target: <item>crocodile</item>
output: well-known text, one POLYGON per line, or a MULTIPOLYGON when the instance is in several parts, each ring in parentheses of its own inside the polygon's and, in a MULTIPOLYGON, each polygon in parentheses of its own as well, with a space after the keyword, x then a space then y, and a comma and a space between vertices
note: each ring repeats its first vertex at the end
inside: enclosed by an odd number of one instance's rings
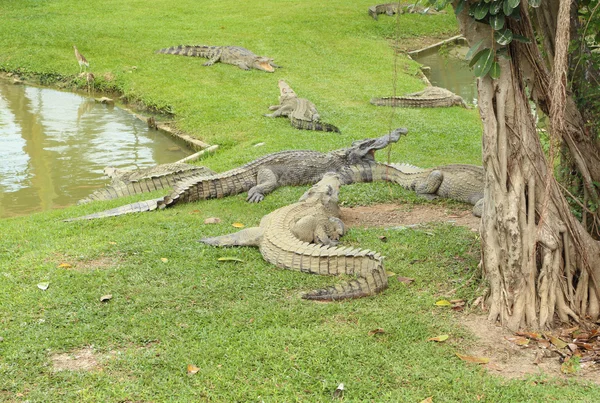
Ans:
POLYGON ((200 242, 216 246, 257 246, 265 260, 281 268, 322 275, 348 275, 355 278, 347 282, 302 294, 302 298, 312 300, 337 300, 362 297, 372 295, 381 291, 387 287, 387 276, 383 266, 383 257, 378 253, 369 250, 337 247, 338 240, 344 230, 343 223, 339 220, 340 210, 338 204, 339 189, 342 182, 339 175, 335 173, 326 173, 322 179, 300 198, 299 202, 280 208, 263 217, 258 227, 245 229, 236 233, 217 237, 201 239, 200 242))
POLYGON ((209 58, 208 62, 204 63, 204 66, 210 66, 217 62, 235 65, 244 70, 249 70, 252 68, 272 73, 275 69, 280 67, 273 63, 273 59, 266 57, 257 55, 245 48, 236 46, 218 46, 196 45, 181 45, 172 47, 160 49, 156 53, 170 54, 187 56, 209 58))
POLYGON ((440 197, 473 204, 473 214, 478 217, 482 217, 483 209, 484 172, 481 166, 462 164, 450 164, 427 169, 423 169, 407 164, 389 164, 396 169, 388 171, 388 180, 398 184, 407 189, 415 191, 418 195, 431 200, 440 197))
POLYGON ((280 92, 279 100, 280 104, 268 107, 273 113, 263 115, 267 117, 275 117, 284 116, 289 118, 292 126, 298 129, 323 131, 328 132, 341 132, 336 126, 326 123, 320 122, 320 117, 315 105, 307 99, 299 97, 284 80, 279 80, 278 84, 280 92))
POLYGON ((174 184, 183 180, 191 176, 197 176, 202 175, 206 176, 215 174, 215 172, 206 167, 183 163, 170 163, 137 170, 123 170, 110 167, 105 168, 104 173, 112 179, 111 183, 105 187, 97 190, 87 197, 83 199, 79 200, 77 204, 83 204, 97 200, 111 200, 121 197, 144 193, 162 189, 172 188, 174 184))
POLYGON ((371 99, 370 103, 379 106, 406 107, 419 107, 423 108, 440 107, 449 107, 457 105, 467 108, 469 107, 464 100, 459 96, 446 89, 438 87, 431 86, 422 91, 413 93, 406 94, 402 96, 398 96, 378 98, 371 99))
POLYGON ((396 14, 409 14, 413 13, 424 14, 437 14, 440 12, 430 7, 425 8, 425 7, 412 3, 408 4, 395 2, 397 3, 389 3, 376 5, 369 7, 368 11, 370 16, 374 19, 378 21, 378 14, 386 14, 389 16, 396 14))
POLYGON ((398 141, 401 135, 408 133, 406 128, 398 128, 388 134, 375 138, 356 141, 349 147, 325 153, 311 150, 301 150, 283 151, 267 155, 238 168, 214 175, 193 175, 174 184, 172 192, 165 197, 143 201, 80 217, 69 219, 67 221, 115 216, 131 213, 149 211, 171 207, 179 203, 191 202, 214 198, 220 198, 248 191, 247 202, 261 202, 268 193, 281 186, 313 184, 317 182, 328 172, 335 172, 339 173, 343 183, 368 182, 375 180, 385 180, 390 168, 376 162, 374 158, 375 151, 398 141))

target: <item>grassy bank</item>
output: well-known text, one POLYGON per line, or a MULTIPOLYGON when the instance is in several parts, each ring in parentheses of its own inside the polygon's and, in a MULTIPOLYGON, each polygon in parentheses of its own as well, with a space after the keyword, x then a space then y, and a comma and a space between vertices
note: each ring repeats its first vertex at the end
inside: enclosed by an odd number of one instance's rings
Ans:
MULTIPOLYGON (((264 262, 255 248, 216 249, 195 242, 201 237, 233 232, 234 221, 254 227, 266 213, 297 200, 305 188, 280 188, 258 205, 246 204, 244 195, 180 206, 163 211, 88 222, 64 223, 62 219, 126 203, 123 199, 0 221, 0 401, 62 402, 73 401, 116 402, 135 401, 304 402, 329 401, 339 382, 346 385, 345 401, 420 401, 431 395, 434 401, 592 401, 599 389, 541 376, 525 381, 505 381, 458 360, 454 353, 466 350, 473 338, 457 324, 453 312, 433 305, 442 296, 470 299, 476 294, 467 282, 479 261, 477 236, 467 229, 446 224, 395 230, 353 228, 343 240, 343 245, 374 249, 387 256, 385 269, 416 280, 408 286, 390 277, 390 288, 376 297, 325 305, 301 300, 298 292, 333 284, 338 280, 277 269, 264 262), (62 352, 89 363, 91 370, 56 371, 62 352), (441 345, 426 340, 442 333, 451 338, 441 345), (221 217, 220 224, 203 225, 205 217, 221 217), (188 363, 200 368, 194 375, 185 374, 188 363), (237 257, 243 262, 219 262, 217 258, 237 257), (109 293, 113 299, 101 303, 100 297, 109 293), (36 285, 49 281, 46 292, 36 285), (382 328, 384 333, 369 335, 372 330, 382 328)), ((219 171, 232 168, 266 153, 286 149, 331 150, 349 145, 352 140, 382 135, 392 127, 407 126, 410 134, 391 149, 389 159, 426 167, 446 163, 479 163, 481 127, 476 109, 392 110, 369 105, 370 97, 392 95, 394 57, 384 37, 393 32, 394 18, 383 17, 376 23, 366 13, 369 1, 228 1, 28 1, 0 1, 0 69, 22 75, 53 78, 75 76, 79 69, 71 50, 74 43, 88 59, 98 87, 113 89, 152 108, 173 113, 179 127, 220 149, 201 163, 219 171), (284 68, 271 75, 220 64, 204 68, 200 59, 153 54, 158 48, 187 43, 242 46, 271 57, 284 68), (324 121, 340 126, 342 135, 302 132, 290 128, 288 120, 264 118, 268 106, 277 103, 277 79, 284 78, 297 93, 315 102, 324 121)), ((380 183, 343 187, 341 198, 348 205, 395 201, 408 204, 425 203, 407 192, 380 183)), ((398 38, 457 32, 452 14, 426 17, 415 15, 401 16, 398 38)), ((397 93, 422 89, 415 63, 399 55, 397 93)), ((456 203, 446 203, 448 208, 470 210, 456 203)))

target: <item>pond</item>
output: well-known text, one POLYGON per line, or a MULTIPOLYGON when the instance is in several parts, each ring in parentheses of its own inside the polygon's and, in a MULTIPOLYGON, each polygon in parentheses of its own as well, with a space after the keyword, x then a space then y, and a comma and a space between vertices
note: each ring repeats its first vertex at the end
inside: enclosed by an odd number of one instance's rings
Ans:
POLYGON ((20 215, 69 206, 108 182, 102 171, 107 166, 135 169, 180 160, 193 152, 184 142, 158 130, 152 129, 128 112, 120 108, 94 102, 93 98, 72 93, 37 87, 18 85, 0 81, 0 218, 20 215))
POLYGON ((430 68, 424 72, 432 84, 432 85, 445 88, 460 96, 469 104, 477 105, 477 90, 476 79, 468 63, 464 58, 469 48, 465 46, 450 46, 441 48, 437 47, 410 55, 414 60, 430 68))

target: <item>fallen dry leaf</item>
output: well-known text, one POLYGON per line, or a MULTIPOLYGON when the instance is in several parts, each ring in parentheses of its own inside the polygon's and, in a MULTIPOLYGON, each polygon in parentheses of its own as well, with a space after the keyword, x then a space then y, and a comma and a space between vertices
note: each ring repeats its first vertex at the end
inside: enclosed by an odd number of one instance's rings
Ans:
POLYGON ((527 346, 529 343, 529 339, 525 337, 519 336, 505 336, 504 338, 508 341, 520 346, 527 346))
POLYGON ((476 298, 472 304, 473 309, 474 308, 478 306, 483 300, 483 298, 484 297, 480 296, 476 298))
POLYGON ((117 243, 118 242, 111 241, 107 242, 111 245, 116 245, 117 243))
POLYGON ((386 332, 383 330, 385 329, 379 328, 372 330, 368 332, 368 335, 371 336, 378 334, 382 334, 386 332))
POLYGON ((341 382, 333 393, 333 398, 336 399, 341 399, 343 396, 344 388, 344 384, 342 383, 341 382))
POLYGON ((548 349, 551 345, 552 344, 548 341, 543 339, 539 340, 538 341, 538 346, 542 348, 548 349))
POLYGON ((409 285, 410 284, 413 282, 415 281, 413 280, 415 279, 406 277, 400 276, 397 278, 399 282, 409 285))
POLYGON ((100 297, 100 301, 103 302, 105 302, 111 300, 113 296, 111 295, 113 294, 106 294, 108 295, 104 295, 100 297))
POLYGON ((72 266, 71 264, 67 263, 62 263, 57 266, 59 268, 71 268, 72 266))
POLYGON ((385 236, 379 236, 378 238, 383 242, 387 242, 387 237, 385 236))
POLYGON ((432 396, 429 397, 421 401, 420 403, 433 403, 433 399, 432 396))
POLYGON ((44 291, 48 289, 50 283, 48 282, 41 282, 43 283, 38 283, 37 286, 40 289, 44 291))
POLYGON ((192 364, 188 364, 187 367, 187 373, 190 375, 197 374, 195 373, 199 372, 200 368, 199 368, 192 364))
POLYGON ((238 222, 234 222, 232 225, 233 227, 238 228, 243 228, 246 226, 243 224, 238 222))
POLYGON ((390 271, 386 271, 386 273, 387 277, 391 277, 395 276, 395 273, 390 271))
POLYGON ((441 335, 427 339, 428 341, 443 342, 449 338, 449 335, 443 334, 445 335, 441 335))
POLYGON ((565 374, 574 374, 579 369, 581 365, 580 364, 579 359, 575 359, 572 357, 568 357, 561 365, 561 372, 565 374))
POLYGON ((560 339, 549 334, 546 334, 546 336, 551 343, 559 349, 562 349, 566 347, 567 345, 567 343, 560 339))
POLYGON ((458 353, 455 353, 461 360, 472 363, 483 364, 487 364, 490 360, 489 358, 485 357, 480 357, 463 355, 458 353))
POLYGON ((196 210, 198 209, 191 211, 190 210, 189 214, 199 214, 200 212, 200 210, 196 210))
POLYGON ((211 217, 204 220, 204 224, 216 224, 221 222, 221 219, 216 217, 211 217))
POLYGON ((452 305, 449 301, 445 300, 440 300, 434 303, 436 304, 434 305, 439 306, 450 306, 452 305))
POLYGON ((519 336, 523 336, 537 341, 538 340, 542 340, 542 334, 533 332, 517 332, 515 333, 519 336))
POLYGON ((163 257, 163 258, 160 259, 161 261, 165 263, 168 262, 168 259, 163 257))
POLYGON ((221 257, 216 260, 221 261, 230 261, 243 262, 245 261, 239 258, 233 257, 221 257))

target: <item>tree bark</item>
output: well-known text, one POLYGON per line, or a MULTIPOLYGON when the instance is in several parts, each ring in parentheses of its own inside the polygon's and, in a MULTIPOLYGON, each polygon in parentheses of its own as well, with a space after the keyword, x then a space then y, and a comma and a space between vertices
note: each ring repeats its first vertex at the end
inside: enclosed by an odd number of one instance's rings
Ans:
MULTIPOLYGON (((551 104, 548 90, 550 86, 549 74, 536 46, 512 43, 509 49, 510 59, 499 58, 501 74, 497 80, 486 77, 478 79, 478 103, 483 124, 482 156, 485 173, 484 206, 481 230, 483 271, 490 288, 485 302, 489 309, 488 320, 499 321, 510 329, 553 327, 555 316, 562 321, 579 320, 585 317, 597 319, 599 314, 598 299, 600 295, 600 244, 590 236, 572 214, 543 151, 536 129, 527 94, 549 113, 551 104)), ((552 134, 551 138, 564 139, 572 153, 577 154, 582 169, 586 170, 590 183, 600 172, 600 165, 589 170, 588 162, 598 158, 596 153, 581 149, 580 114, 570 108, 572 100, 566 103, 564 129, 552 134)), ((457 16, 461 30, 469 43, 473 44, 484 38, 484 46, 493 47, 493 34, 489 25, 474 22, 466 8, 457 16)), ((527 6, 521 3, 522 20, 510 29, 533 39, 531 23, 527 17, 527 6)))

